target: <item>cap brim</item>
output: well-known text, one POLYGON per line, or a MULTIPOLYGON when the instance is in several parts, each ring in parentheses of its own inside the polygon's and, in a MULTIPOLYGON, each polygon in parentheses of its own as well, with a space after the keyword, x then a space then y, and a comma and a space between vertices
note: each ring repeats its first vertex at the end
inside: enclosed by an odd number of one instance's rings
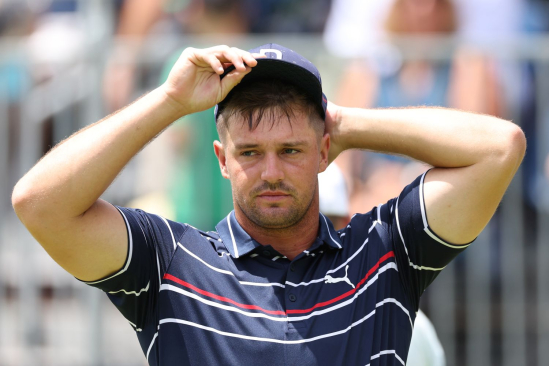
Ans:
MULTIPOLYGON (((244 85, 258 80, 267 79, 274 79, 283 81, 296 86, 304 92, 312 102, 321 106, 322 113, 322 118, 325 118, 325 98, 322 92, 322 86, 318 79, 309 71, 297 65, 282 60, 266 58, 265 59, 257 58, 258 63, 242 80, 240 85, 244 85)), ((229 66, 221 76, 222 78, 235 69, 234 66, 229 66)), ((223 100, 220 104, 222 106, 223 100)))

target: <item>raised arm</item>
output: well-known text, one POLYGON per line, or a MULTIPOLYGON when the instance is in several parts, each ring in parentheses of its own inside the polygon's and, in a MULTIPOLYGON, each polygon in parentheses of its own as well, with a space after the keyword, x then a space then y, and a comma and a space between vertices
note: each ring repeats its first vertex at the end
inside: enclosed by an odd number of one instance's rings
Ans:
POLYGON ((83 280, 91 281, 102 278, 119 270, 125 262, 128 243, 125 224, 116 208, 99 198, 132 157, 165 128, 182 116, 210 108, 223 99, 228 93, 257 62, 248 52, 224 46, 219 46, 203 50, 189 48, 184 51, 172 70, 168 79, 164 84, 124 109, 78 132, 58 145, 34 166, 15 186, 12 197, 12 204, 19 218, 55 261, 70 273, 83 280), (234 64, 236 69, 221 80, 219 76, 228 64, 234 64))
POLYGON ((364 109, 342 108, 330 103, 326 131, 330 133, 332 145, 330 154, 333 160, 342 150, 354 148, 405 155, 435 166, 425 177, 424 194, 427 219, 432 230, 449 243, 464 244, 474 240, 490 220, 520 164, 525 153, 526 141, 523 133, 517 125, 495 117, 442 108, 364 109))

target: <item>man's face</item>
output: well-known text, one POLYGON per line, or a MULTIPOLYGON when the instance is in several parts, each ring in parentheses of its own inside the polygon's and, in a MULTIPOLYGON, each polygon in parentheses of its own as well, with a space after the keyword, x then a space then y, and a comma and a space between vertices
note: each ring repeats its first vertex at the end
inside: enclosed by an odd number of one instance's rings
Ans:
POLYGON ((214 145, 223 176, 231 181, 235 210, 239 211, 250 221, 260 227, 270 229, 281 229, 290 227, 296 224, 311 210, 318 212, 317 174, 327 168, 328 158, 329 136, 325 135, 321 139, 305 115, 300 113, 291 118, 291 126, 285 116, 272 126, 271 121, 262 121, 256 129, 250 131, 248 125, 236 116, 231 117, 223 141, 223 146, 218 141, 214 145))

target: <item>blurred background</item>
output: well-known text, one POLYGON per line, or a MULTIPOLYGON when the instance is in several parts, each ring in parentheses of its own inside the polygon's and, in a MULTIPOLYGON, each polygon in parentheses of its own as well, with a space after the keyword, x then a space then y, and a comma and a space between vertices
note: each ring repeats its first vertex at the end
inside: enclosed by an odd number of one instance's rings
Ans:
MULTIPOLYGON (((523 164, 492 221, 473 245, 450 264, 423 296, 421 308, 432 320, 446 353, 447 366, 546 365, 549 359, 549 32, 549 1, 515 0, 35 0, 0 0, 0 366, 39 365, 145 365, 145 360, 131 327, 101 292, 84 286, 57 266, 20 224, 11 208, 10 195, 15 182, 47 151, 72 133, 104 117, 162 83, 184 47, 207 47, 223 43, 246 49, 271 41, 294 49, 315 63, 321 72, 326 96, 335 103, 356 107, 395 107, 413 105, 438 105, 491 114, 512 120, 525 130, 529 148, 523 164)), ((208 231, 232 209, 230 184, 222 179, 211 146, 217 136, 211 110, 178 120, 135 158, 103 196, 113 204, 142 208, 208 231)), ((404 158, 356 151, 343 154, 337 161, 348 183, 351 212, 365 212, 395 195, 427 167, 404 158)))

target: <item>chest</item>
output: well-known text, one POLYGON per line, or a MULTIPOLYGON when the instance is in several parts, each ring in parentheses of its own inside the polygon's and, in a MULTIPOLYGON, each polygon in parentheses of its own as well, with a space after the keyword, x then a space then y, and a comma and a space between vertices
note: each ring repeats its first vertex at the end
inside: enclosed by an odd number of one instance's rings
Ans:
POLYGON ((398 273, 392 252, 367 250, 366 245, 349 250, 321 250, 301 256, 290 262, 282 258, 277 259, 270 253, 234 258, 220 254, 207 245, 191 245, 176 252, 162 283, 158 299, 159 337, 159 348, 172 347, 172 352, 159 352, 165 356, 180 353, 177 357, 190 359, 188 364, 231 364, 226 357, 239 361, 233 364, 256 364, 258 359, 268 360, 267 364, 279 365, 302 364, 365 364, 379 350, 396 347, 394 334, 398 334, 403 344, 410 341, 411 333, 411 316, 399 300, 403 295, 398 282, 398 273), (216 345, 216 352, 205 350, 212 344, 216 345))

